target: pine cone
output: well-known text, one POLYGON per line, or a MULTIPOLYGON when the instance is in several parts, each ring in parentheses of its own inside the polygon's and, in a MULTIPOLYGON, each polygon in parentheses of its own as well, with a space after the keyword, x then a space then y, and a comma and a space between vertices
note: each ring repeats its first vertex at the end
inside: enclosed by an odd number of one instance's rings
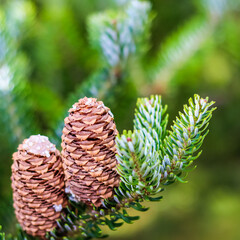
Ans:
POLYGON ((67 205, 67 199, 64 190, 64 177, 63 173, 62 162, 59 151, 54 147, 56 146, 50 143, 47 137, 36 135, 32 135, 29 139, 25 139, 23 143, 18 146, 18 151, 13 154, 12 177, 11 176, 12 183, 14 206, 17 219, 24 230, 29 234, 33 236, 38 236, 44 238, 45 234, 57 226, 56 220, 60 218, 61 213, 61 209, 67 205))
POLYGON ((63 130, 62 141, 62 154, 66 185, 66 192, 68 191, 71 195, 70 199, 77 201, 81 201, 89 205, 93 204, 97 207, 101 206, 102 199, 113 197, 113 188, 118 186, 119 182, 119 177, 116 171, 116 165, 117 163, 115 155, 116 154, 115 139, 117 133, 116 126, 109 108, 105 107, 103 103, 93 98, 88 98, 86 97, 77 101, 69 111, 69 116, 65 120, 65 126, 63 130))

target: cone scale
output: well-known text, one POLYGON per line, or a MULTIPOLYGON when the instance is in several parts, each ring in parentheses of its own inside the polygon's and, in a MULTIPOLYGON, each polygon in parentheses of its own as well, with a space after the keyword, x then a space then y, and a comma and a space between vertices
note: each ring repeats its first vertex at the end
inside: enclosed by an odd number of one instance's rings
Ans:
POLYGON ((105 107, 103 103, 93 98, 86 98, 86 97, 77 101, 69 111, 69 116, 64 120, 65 124, 62 137, 62 155, 66 186, 66 192, 70 194, 70 199, 78 202, 79 201, 86 203, 88 205, 93 205, 97 207, 101 206, 103 200, 113 196, 113 189, 119 185, 119 177, 116 171, 116 165, 117 163, 115 155, 116 154, 115 139, 117 133, 116 126, 109 108, 105 107))
POLYGON ((38 135, 32 135, 29 139, 25 139, 22 144, 19 145, 18 151, 13 154, 12 174, 11 178, 12 182, 13 196, 15 213, 19 223, 26 232, 31 235, 43 238, 48 231, 50 231, 57 226, 56 220, 60 218, 62 208, 64 208, 67 204, 67 199, 64 190, 64 177, 63 173, 62 162, 59 151, 55 147, 54 145, 50 143, 47 137, 38 135))

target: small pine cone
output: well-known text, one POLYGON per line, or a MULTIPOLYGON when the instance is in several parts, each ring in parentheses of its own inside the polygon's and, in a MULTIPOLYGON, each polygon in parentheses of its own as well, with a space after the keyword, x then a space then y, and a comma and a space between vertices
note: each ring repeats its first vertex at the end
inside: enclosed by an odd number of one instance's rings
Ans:
POLYGON ((12 182, 13 196, 15 212, 17 219, 24 230, 29 234, 33 236, 37 236, 44 238, 46 232, 50 231, 57 226, 56 220, 60 218, 62 208, 67 205, 67 198, 64 189, 64 177, 60 153, 53 144, 50 143, 47 137, 38 135, 32 135, 29 139, 25 139, 22 144, 19 144, 18 151, 13 154, 12 174, 11 178, 12 182))
POLYGON ((86 97, 77 101, 69 111, 69 116, 65 120, 65 126, 63 130, 62 141, 62 157, 66 183, 66 192, 71 194, 70 200, 81 201, 89 205, 101 206, 101 202, 102 200, 113 196, 113 188, 118 186, 119 182, 119 177, 116 171, 116 165, 117 163, 115 155, 116 154, 115 139, 117 133, 116 126, 109 108, 105 107, 103 103, 93 98, 88 98, 86 97))

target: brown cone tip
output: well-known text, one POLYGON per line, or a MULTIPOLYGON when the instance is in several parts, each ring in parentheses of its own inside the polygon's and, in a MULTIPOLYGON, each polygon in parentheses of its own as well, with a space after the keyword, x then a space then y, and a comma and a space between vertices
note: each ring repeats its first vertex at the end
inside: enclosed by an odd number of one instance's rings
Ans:
POLYGON ((13 154, 12 174, 11 178, 12 182, 13 196, 15 213, 18 220, 23 229, 30 235, 44 238, 45 234, 57 226, 56 220, 60 218, 62 208, 64 208, 67 204, 67 199, 64 190, 64 177, 63 173, 62 162, 59 151, 56 148, 54 144, 50 143, 47 137, 39 135, 32 135, 29 139, 25 139, 22 144, 19 144, 18 151, 13 154))
POLYGON ((62 141, 62 154, 66 185, 66 192, 70 194, 70 199, 76 201, 81 201, 89 205, 101 206, 102 200, 113 196, 113 189, 119 185, 119 177, 116 171, 116 167, 117 161, 115 156, 116 152, 115 142, 115 138, 117 134, 116 126, 110 109, 104 106, 103 102, 98 101, 94 98, 88 98, 86 97, 77 101, 69 111, 69 116, 65 120, 65 126, 63 130, 62 141))

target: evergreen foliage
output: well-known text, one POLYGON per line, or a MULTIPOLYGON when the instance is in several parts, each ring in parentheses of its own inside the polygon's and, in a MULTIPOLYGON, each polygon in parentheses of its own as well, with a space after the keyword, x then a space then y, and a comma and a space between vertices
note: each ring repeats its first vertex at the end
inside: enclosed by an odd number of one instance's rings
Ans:
MULTIPOLYGON (((163 187, 177 181, 185 183, 185 174, 191 169, 189 168, 201 153, 200 148, 207 133, 208 124, 215 108, 211 108, 214 103, 195 95, 184 108, 171 127, 171 130, 167 130, 168 116, 167 107, 162 105, 161 96, 152 96, 148 98, 140 98, 137 102, 133 127, 133 131, 125 131, 117 137, 118 158, 119 165, 118 170, 122 181, 113 199, 109 199, 103 202, 104 208, 89 208, 84 205, 71 202, 71 206, 65 211, 58 223, 58 228, 48 234, 48 238, 55 239, 60 237, 82 239, 101 238, 105 236, 102 232, 101 227, 106 225, 112 230, 119 228, 124 222, 131 223, 139 218, 136 216, 130 216, 126 209, 132 208, 138 211, 144 211, 148 210, 142 205, 142 201, 158 201, 163 197, 158 194, 163 191, 163 187)), ((130 73, 131 61, 141 62, 137 59, 142 57, 148 46, 147 42, 152 19, 150 2, 135 1, 124 2, 119 9, 96 14, 89 18, 87 29, 88 29, 90 45, 97 50, 99 59, 94 73, 84 81, 76 85, 75 91, 66 98, 62 112, 59 117, 52 122, 49 134, 59 146, 63 120, 67 109, 78 99, 85 96, 98 98, 110 105, 119 100, 121 95, 129 86, 134 74, 130 73), (119 86, 123 87, 119 90, 115 90, 119 86)), ((30 103, 35 102, 31 93, 32 84, 28 79, 29 70, 28 68, 29 62, 25 55, 18 49, 17 39, 21 38, 21 34, 10 28, 9 20, 3 11, 0 12, 0 110, 3 117, 0 120, 3 128, 8 130, 7 136, 16 144, 26 137, 38 131, 38 121, 35 121, 33 107, 30 103)), ((204 13, 192 18, 165 42, 158 52, 156 57, 143 74, 143 78, 147 77, 152 82, 164 79, 170 80, 172 76, 181 65, 185 63, 211 34, 224 13, 235 5, 233 1, 229 2, 221 0, 219 5, 211 4, 205 1, 201 1, 204 13), (217 11, 217 19, 213 18, 217 11), (212 20, 211 25, 208 20, 212 20)), ((0 239, 32 239, 19 229, 17 237, 6 237, 4 233, 0 233, 0 239)), ((31 21, 34 21, 34 9, 31 5, 30 15, 31 21)), ((133 99, 137 95, 134 91, 136 87, 135 84, 130 91, 133 99)), ((49 46, 43 41, 39 41, 39 45, 49 46)), ((38 56, 40 61, 44 62, 44 56, 38 56)), ((76 42, 80 37, 72 34, 77 38, 71 41, 76 42)), ((71 26, 72 19, 68 23, 64 26, 71 26)), ((47 76, 52 78, 50 69, 47 76)), ((13 26, 23 26, 19 22, 13 26)), ((123 110, 122 116, 129 113, 123 110)), ((51 50, 56 53, 60 48, 51 50)), ((80 41, 81 46, 87 43, 80 41)), ((116 116, 118 111, 113 107, 116 116)), ((87 57, 87 50, 83 55, 87 57)), ((76 33, 76 28, 71 31, 76 33)), ((70 12, 64 12, 68 16, 70 12)), ((68 27, 63 30, 67 31, 68 27)))
POLYGON ((199 14, 194 16, 190 19, 174 33, 164 41, 157 53, 156 60, 155 58, 149 66, 148 62, 146 68, 148 73, 148 77, 151 82, 163 81, 167 82, 171 80, 176 72, 198 51, 212 34, 226 13, 235 8, 239 5, 238 1, 232 0, 222 0, 216 1, 212 0, 208 1, 203 0, 196 3, 201 10, 199 14))
MULTIPOLYGON (((142 204, 143 200, 150 201, 158 201, 163 198, 157 194, 162 191, 164 186, 168 185, 176 181, 185 182, 181 176, 183 172, 189 171, 189 167, 199 156, 201 152, 198 152, 207 133, 207 128, 213 112, 216 109, 211 107, 215 102, 208 102, 208 98, 204 99, 197 95, 189 99, 189 105, 184 106, 183 113, 179 113, 170 130, 166 133, 167 122, 166 107, 161 105, 161 96, 154 96, 138 100, 134 123, 134 131, 124 131, 122 135, 119 135, 116 142, 118 151, 117 158, 119 164, 118 168, 118 172, 122 180, 119 187, 115 191, 114 199, 106 199, 103 203, 104 207, 94 208, 88 207, 83 204, 78 204, 71 201, 71 205, 66 209, 58 223, 58 228, 50 232, 47 237, 51 239, 57 239, 64 236, 65 240, 68 236, 72 237, 76 236, 76 239, 82 239, 101 238, 105 236, 102 232, 101 226, 107 225, 111 230, 115 230, 124 223, 131 223, 140 218, 137 216, 130 216, 126 209, 131 208, 140 211, 148 210, 142 204)), ((23 233, 23 238, 17 238, 22 240, 26 237, 23 233)))
POLYGON ((131 1, 122 11, 112 11, 92 16, 89 20, 89 31, 90 41, 93 46, 97 48, 102 56, 106 63, 113 67, 117 66, 122 67, 125 65, 128 58, 131 54, 135 53, 137 49, 139 49, 137 45, 142 42, 142 38, 147 35, 142 35, 146 29, 149 20, 150 4, 147 2, 131 1))

